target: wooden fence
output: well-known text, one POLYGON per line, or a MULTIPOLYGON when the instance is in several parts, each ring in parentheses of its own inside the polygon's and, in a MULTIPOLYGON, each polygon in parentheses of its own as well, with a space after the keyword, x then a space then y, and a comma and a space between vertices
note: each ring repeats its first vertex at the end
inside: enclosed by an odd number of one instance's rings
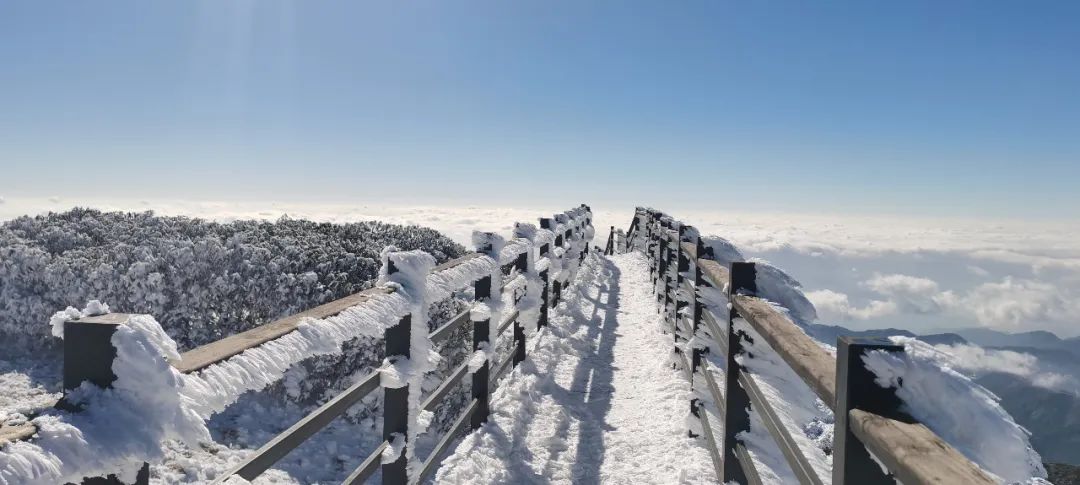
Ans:
MULTIPOLYGON (((649 258, 658 306, 674 335, 676 350, 696 394, 709 395, 723 418, 723 436, 714 436, 702 399, 692 398, 689 411, 698 419, 720 481, 754 485, 762 483, 747 448, 738 435, 750 431, 750 412, 758 414, 801 485, 819 485, 824 483, 760 389, 754 375, 738 360, 754 358, 743 350, 753 337, 732 323, 740 317, 758 334, 835 414, 832 480, 833 485, 892 485, 896 479, 906 484, 991 484, 996 482, 977 466, 923 425, 901 411, 895 390, 879 387, 860 357, 870 351, 904 352, 904 348, 884 340, 844 337, 838 339, 835 358, 803 332, 791 319, 757 295, 755 263, 737 262, 725 267, 716 262, 697 231, 657 211, 638 208, 626 238, 626 248, 640 247, 649 258), (726 292, 729 305, 728 315, 717 315, 703 302, 703 289, 710 287, 726 292), (715 343, 717 348, 694 348, 687 356, 678 342, 700 335, 715 343), (723 387, 713 377, 706 353, 724 355, 723 387), (678 297, 680 290, 693 297, 688 302, 678 297)), ((615 252, 617 239, 613 227, 606 251, 615 252)))
MULTIPOLYGON (((513 325, 511 354, 490 369, 486 362, 475 371, 469 372, 469 359, 451 371, 441 384, 418 403, 410 403, 408 386, 394 388, 381 386, 381 366, 269 441, 213 483, 220 483, 235 475, 251 481, 365 397, 381 388, 383 393, 383 442, 365 458, 343 482, 347 484, 363 483, 381 469, 382 483, 398 485, 422 482, 436 470, 439 460, 465 428, 476 429, 487 421, 489 393, 500 377, 526 358, 526 333, 520 318, 520 294, 496 328, 495 336, 501 336, 513 325), (394 439, 408 436, 408 414, 411 404, 432 412, 467 376, 471 377, 471 399, 423 462, 410 467, 404 450, 393 463, 382 463, 382 454, 394 439)), ((476 302, 491 299, 493 289, 501 292, 513 278, 524 277, 530 272, 543 283, 537 327, 547 326, 549 308, 555 308, 573 276, 566 271, 554 276, 549 270, 553 260, 563 260, 577 253, 582 262, 589 250, 588 230, 592 223, 591 209, 584 205, 569 212, 579 217, 540 218, 540 228, 553 231, 553 241, 536 247, 528 241, 518 245, 522 251, 510 262, 501 265, 502 281, 492 281, 491 274, 472 282, 476 302), (534 265, 530 268, 526 251, 537 251, 534 265)), ((65 322, 64 359, 64 390, 69 392, 87 381, 103 388, 109 388, 116 378, 111 371, 116 352, 110 340, 116 328, 128 320, 130 315, 113 313, 65 322)), ((290 333, 306 318, 325 319, 367 302, 376 296, 395 292, 391 286, 378 286, 361 292, 202 346, 186 352, 172 365, 182 373, 196 372, 290 333)), ((471 309, 465 309, 429 334, 432 344, 443 343, 456 330, 466 325, 472 325, 471 352, 486 344, 497 349, 497 343, 488 342, 491 320, 471 321, 471 309)), ((384 336, 386 360, 408 359, 410 351, 410 315, 406 315, 394 325, 388 325, 384 336)), ((498 265, 500 256, 495 248, 487 247, 435 267, 430 274, 436 275, 476 258, 493 258, 498 265)), ((1 442, 31 438, 37 430, 31 425, 0 431, 1 442)), ((120 484, 115 476, 87 479, 84 483, 120 484)), ((136 483, 145 484, 149 478, 148 466, 143 466, 136 483)), ((392 274, 395 270, 391 264, 388 271, 392 274)))

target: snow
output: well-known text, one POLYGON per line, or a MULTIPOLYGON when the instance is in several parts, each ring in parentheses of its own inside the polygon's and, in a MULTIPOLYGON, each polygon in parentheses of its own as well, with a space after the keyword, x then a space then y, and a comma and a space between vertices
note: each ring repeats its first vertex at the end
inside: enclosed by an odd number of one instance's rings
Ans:
POLYGON ((867 367, 877 376, 875 382, 886 388, 897 388, 897 394, 904 403, 903 410, 921 422, 970 459, 1006 482, 1024 482, 1033 477, 1045 479, 1046 473, 1040 457, 1031 446, 1028 432, 1014 422, 1012 418, 1000 405, 996 396, 948 366, 951 357, 928 344, 908 337, 891 337, 892 342, 904 346, 905 350, 902 354, 874 351, 863 357, 867 367))
POLYGON ((563 302, 551 312, 550 325, 536 335, 525 361, 512 371, 493 393, 491 420, 475 433, 465 437, 439 470, 437 483, 701 483, 714 481, 711 462, 705 450, 693 439, 688 438, 684 420, 688 410, 689 386, 682 374, 654 357, 657 347, 670 344, 670 337, 660 333, 652 300, 647 261, 637 253, 605 258, 590 255, 567 291, 563 302))
MULTIPOLYGON (((132 482, 143 462, 161 460, 165 454, 161 445, 164 440, 176 440, 191 445, 210 440, 210 434, 203 421, 182 391, 185 385, 182 376, 165 360, 179 358, 175 344, 151 316, 135 315, 124 325, 118 326, 111 340, 117 354, 112 366, 116 379, 110 389, 102 389, 87 383, 67 394, 65 401, 82 409, 77 414, 55 409, 31 421, 38 428, 35 440, 9 443, 0 450, 0 484, 42 484, 78 482, 85 476, 98 476, 114 473, 124 481, 132 482)), ((101 310, 104 306, 92 304, 81 317, 101 310)), ((70 309, 59 314, 70 316, 70 309)))

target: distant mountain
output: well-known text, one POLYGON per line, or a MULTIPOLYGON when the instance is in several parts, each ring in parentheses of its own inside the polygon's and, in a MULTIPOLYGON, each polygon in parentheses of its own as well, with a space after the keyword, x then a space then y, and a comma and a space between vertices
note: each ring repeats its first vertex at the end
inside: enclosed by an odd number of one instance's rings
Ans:
POLYGON ((1080 358, 1080 336, 1068 339, 1062 339, 1048 331, 1035 331, 1016 333, 1009 333, 983 328, 965 328, 951 331, 972 343, 985 347, 1023 347, 1041 349, 1063 350, 1071 353, 1080 358))
POLYGON ((933 345, 953 345, 969 343, 963 337, 954 333, 945 333, 926 335, 917 335, 909 331, 895 328, 860 330, 853 330, 834 325, 811 324, 805 327, 806 332, 814 339, 834 345, 838 337, 843 336, 878 338, 894 336, 914 337, 933 345))
POLYGON ((975 381, 1000 397, 1002 406, 1017 422, 1032 433, 1032 443, 1045 462, 1080 464, 1080 397, 1035 386, 1018 376, 1004 373, 991 373, 976 378, 975 381))
POLYGON ((940 334, 917 335, 918 339, 933 345, 960 345, 970 343, 961 336, 954 333, 939 333, 940 334))

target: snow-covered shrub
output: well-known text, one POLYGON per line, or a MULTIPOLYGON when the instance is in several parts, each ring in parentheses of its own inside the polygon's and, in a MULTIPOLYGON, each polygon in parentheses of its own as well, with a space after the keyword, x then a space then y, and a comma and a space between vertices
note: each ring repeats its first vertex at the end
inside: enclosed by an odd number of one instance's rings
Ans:
POLYGON ((55 310, 97 299, 111 303, 114 311, 152 314, 183 351, 370 287, 379 270, 378 253, 389 244, 403 250, 424 249, 441 262, 465 253, 464 248, 431 229, 372 222, 329 224, 283 218, 275 222, 247 221, 220 223, 184 217, 159 217, 150 212, 136 213, 105 212, 77 208, 68 212, 16 219, 0 224, 0 335, 9 346, 36 349, 58 344, 43 324, 55 310))

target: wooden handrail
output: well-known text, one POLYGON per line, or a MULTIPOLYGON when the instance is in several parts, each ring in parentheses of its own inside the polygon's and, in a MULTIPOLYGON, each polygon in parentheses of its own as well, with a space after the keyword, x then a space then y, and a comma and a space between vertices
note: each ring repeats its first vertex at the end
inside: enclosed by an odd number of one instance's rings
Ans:
POLYGON ((374 287, 363 291, 269 323, 232 335, 185 352, 181 356, 180 361, 173 363, 174 367, 182 373, 189 373, 197 371, 270 341, 281 337, 294 331, 305 318, 323 319, 337 315, 351 307, 362 304, 375 296, 388 294, 393 291, 386 287, 374 287))
POLYGON ((941 484, 989 485, 999 483, 955 449, 922 424, 902 422, 853 408, 849 414, 849 425, 855 436, 904 484, 941 484))
MULTIPOLYGON (((695 243, 683 240, 676 245, 680 256, 695 264, 695 281, 727 292, 732 319, 741 317, 829 408, 844 415, 836 420, 837 433, 855 435, 845 444, 845 436, 837 435, 834 452, 844 455, 834 457, 833 482, 839 485, 857 483, 891 483, 872 462, 860 463, 857 450, 864 446, 902 482, 944 484, 960 483, 981 485, 995 483, 992 477, 922 424, 910 424, 902 411, 886 407, 877 412, 891 413, 888 418, 852 404, 873 394, 876 407, 890 400, 878 401, 882 395, 899 403, 892 390, 866 384, 873 381, 858 359, 841 362, 804 332, 783 310, 756 295, 755 271, 751 265, 737 267, 737 282, 732 282, 732 271, 712 260, 709 254, 698 254, 702 244, 700 239, 695 243), (859 465, 850 474, 839 465, 844 459, 859 465), (838 390, 838 371, 845 380, 845 390, 838 390), (874 468, 874 473, 865 473, 859 467, 874 468), (861 447, 843 451, 844 447, 861 447)), ((745 407, 756 411, 801 484, 816 485, 823 482, 761 391, 753 375, 728 356, 727 378, 736 376, 739 384, 733 388, 727 383, 729 392, 746 396, 733 398, 722 394, 710 371, 711 364, 694 349, 695 367, 700 370, 709 393, 726 419, 739 419, 731 410, 745 407)), ((697 286, 688 284, 672 287, 663 281, 665 264, 670 261, 671 227, 683 227, 658 211, 646 210, 635 215, 643 217, 644 245, 660 306, 681 290, 693 293, 697 299, 692 321, 694 329, 707 331, 719 345, 722 354, 739 351, 742 332, 723 329, 719 319, 703 303, 697 286)), ((736 434, 719 452, 705 412, 695 396, 690 405, 703 424, 707 444, 717 469, 718 479, 760 483, 760 478, 747 450, 736 434), (722 454, 735 463, 732 469, 718 457, 722 454)), ((903 352, 903 347, 883 342, 841 338, 837 346, 843 352, 864 352, 868 349, 892 349, 903 352)))
POLYGON ((835 408, 836 390, 835 358, 814 341, 785 315, 763 299, 741 295, 735 295, 731 303, 738 312, 754 329, 800 377, 830 409, 835 408))

